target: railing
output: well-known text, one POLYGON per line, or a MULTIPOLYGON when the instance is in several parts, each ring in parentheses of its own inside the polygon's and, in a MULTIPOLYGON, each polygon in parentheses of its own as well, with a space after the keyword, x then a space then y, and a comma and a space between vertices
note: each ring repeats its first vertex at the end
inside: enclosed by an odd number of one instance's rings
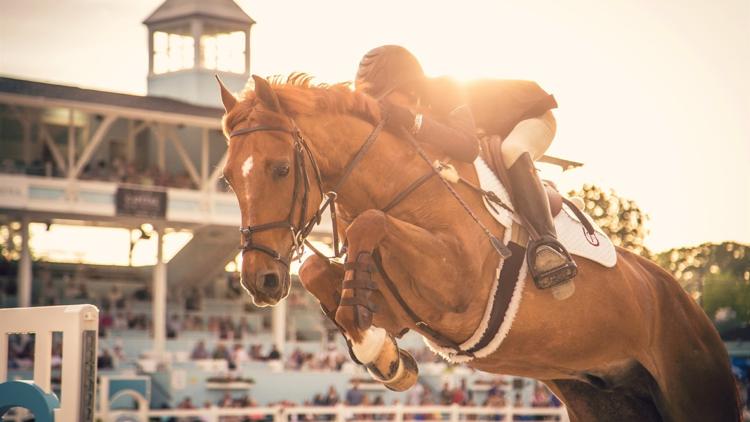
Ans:
POLYGON ((330 407, 302 406, 285 407, 279 406, 270 407, 226 408, 213 407, 198 409, 163 409, 115 410, 97 413, 97 418, 105 422, 122 420, 143 422, 155 417, 166 418, 170 417, 183 418, 197 418, 204 422, 220 422, 225 417, 247 416, 254 420, 271 420, 275 422, 289 422, 305 420, 333 420, 337 422, 346 422, 377 419, 400 422, 414 419, 457 422, 467 420, 513 421, 516 416, 529 417, 546 417, 544 420, 569 421, 565 408, 561 407, 536 408, 532 407, 504 407, 500 408, 484 407, 468 407, 455 405, 447 406, 406 406, 397 404, 392 406, 347 406, 341 405, 330 407))

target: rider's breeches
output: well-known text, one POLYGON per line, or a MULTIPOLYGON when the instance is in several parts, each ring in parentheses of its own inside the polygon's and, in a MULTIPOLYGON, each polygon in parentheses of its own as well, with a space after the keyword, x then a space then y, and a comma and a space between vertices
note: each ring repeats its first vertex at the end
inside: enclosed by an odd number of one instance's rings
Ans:
POLYGON ((545 152, 551 143, 556 131, 556 121, 551 111, 546 111, 543 115, 523 120, 517 124, 502 143, 502 152, 504 164, 508 169, 523 154, 528 152, 533 160, 539 159, 545 152))

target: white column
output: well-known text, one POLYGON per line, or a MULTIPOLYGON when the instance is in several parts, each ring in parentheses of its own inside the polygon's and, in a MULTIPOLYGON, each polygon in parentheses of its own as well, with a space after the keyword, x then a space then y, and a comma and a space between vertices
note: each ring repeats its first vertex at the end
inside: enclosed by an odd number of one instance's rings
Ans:
POLYGON ((154 74, 154 68, 153 64, 154 58, 154 47, 153 40, 154 32, 150 27, 148 30, 148 61, 149 65, 148 70, 148 75, 150 76, 154 74))
POLYGON ((272 328, 274 344, 283 357, 285 348, 286 338, 287 300, 283 300, 272 308, 272 328))
POLYGON ((198 188, 206 192, 208 186, 209 172, 209 135, 208 128, 203 128, 201 132, 201 171, 200 175, 201 179, 201 184, 198 188))
POLYGON ((152 314, 154 342, 154 352, 158 358, 162 358, 165 351, 167 312, 167 287, 166 266, 163 259, 163 237, 164 231, 163 227, 157 227, 155 231, 157 238, 157 259, 153 271, 153 305, 152 314))
POLYGON ((199 70, 201 61, 201 56, 200 39, 203 32, 203 22, 198 19, 193 19, 191 22, 191 34, 194 40, 194 68, 199 70))
POLYGON ((27 307, 31 306, 32 288, 32 263, 29 245, 29 225, 30 221, 28 215, 23 215, 21 219, 21 227, 20 229, 22 241, 21 246, 21 254, 18 268, 17 279, 18 307, 27 307))
POLYGON ((76 141, 75 136, 74 117, 74 113, 73 109, 68 109, 68 117, 67 140, 67 153, 68 155, 67 174, 70 179, 76 176, 74 171, 76 164, 75 156, 76 154, 76 141))
POLYGON ((251 62, 250 39, 251 31, 249 28, 245 33, 245 60, 246 66, 245 71, 244 73, 249 76, 251 72, 250 68, 251 62))

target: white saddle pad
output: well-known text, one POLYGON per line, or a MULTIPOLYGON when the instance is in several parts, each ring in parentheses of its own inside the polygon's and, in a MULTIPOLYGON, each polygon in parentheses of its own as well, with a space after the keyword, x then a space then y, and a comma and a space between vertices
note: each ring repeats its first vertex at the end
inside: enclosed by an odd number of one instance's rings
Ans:
MULTIPOLYGON (((616 265, 617 257, 615 248, 610 239, 594 221, 585 212, 583 213, 595 229, 593 234, 589 235, 583 225, 565 202, 561 211, 554 219, 559 240, 571 254, 589 259, 607 267, 612 267, 616 265)), ((481 188, 493 192, 504 202, 512 207, 509 195, 506 189, 484 161, 479 156, 474 162, 481 188)), ((485 198, 485 204, 488 210, 499 223, 510 230, 514 222, 519 224, 512 213, 505 209, 495 206, 491 206, 485 198)))

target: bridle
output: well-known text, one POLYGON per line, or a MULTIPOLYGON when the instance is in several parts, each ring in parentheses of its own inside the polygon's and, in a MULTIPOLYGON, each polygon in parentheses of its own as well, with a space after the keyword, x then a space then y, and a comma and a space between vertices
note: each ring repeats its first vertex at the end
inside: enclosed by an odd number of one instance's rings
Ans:
POLYGON ((359 149, 345 167, 341 176, 333 189, 324 193, 322 179, 319 167, 306 141, 302 135, 294 120, 290 119, 290 127, 260 125, 234 131, 229 134, 229 138, 259 132, 267 132, 271 131, 288 133, 292 136, 294 151, 294 185, 290 209, 286 219, 273 222, 239 228, 242 235, 243 241, 239 249, 244 253, 255 250, 268 255, 289 269, 290 262, 295 258, 302 255, 305 244, 318 254, 322 254, 308 242, 307 238, 315 226, 320 223, 323 212, 330 207, 331 220, 334 242, 334 249, 335 257, 340 257, 344 254, 339 245, 336 215, 336 203, 338 192, 354 169, 370 148, 384 127, 386 120, 382 120, 375 126, 359 149), (275 229, 281 229, 290 230, 292 237, 292 248, 283 255, 271 247, 254 242, 253 235, 257 233, 275 229), (310 178, 306 169, 308 159, 313 169, 320 198, 322 204, 311 218, 305 221, 310 190, 310 178), (300 212, 296 224, 294 217, 300 192, 301 194, 300 212))
MULTIPOLYGON (((320 169, 306 141, 302 135, 294 120, 290 119, 290 127, 260 125, 237 130, 229 134, 229 138, 259 132, 275 131, 291 134, 294 148, 294 187, 289 213, 284 220, 239 228, 244 241, 240 247, 243 253, 251 251, 258 251, 266 254, 289 269, 290 262, 297 256, 301 257, 305 245, 324 259, 341 258, 346 251, 341 249, 338 234, 336 214, 336 202, 340 189, 353 171, 369 150, 386 124, 387 115, 373 129, 355 154, 346 165, 338 181, 330 191, 324 192, 320 169), (320 223, 322 215, 326 208, 330 208, 334 250, 334 257, 327 257, 312 245, 307 239, 313 228, 320 223), (293 241, 291 249, 283 255, 271 247, 254 242, 253 234, 274 229, 290 230, 293 241), (314 171, 321 204, 310 220, 305 220, 310 189, 306 160, 308 160, 314 171), (300 216, 295 225, 294 216, 301 187, 300 216)), ((410 138, 412 145, 430 168, 428 172, 414 181, 391 200, 381 211, 388 212, 435 175, 441 181, 480 227, 484 230, 492 245, 502 258, 510 258, 510 251, 504 243, 493 236, 451 186, 439 175, 439 171, 432 165, 426 154, 414 139, 410 138)), ((389 290, 419 329, 440 343, 460 352, 460 347, 449 338, 432 328, 417 315, 403 298, 394 283, 387 275, 376 251, 376 263, 389 290)), ((488 196, 492 193, 473 186, 461 177, 462 182, 472 187, 491 202, 509 209, 499 198, 488 196)))
MULTIPOLYGON (((293 119, 289 119, 291 127, 259 125, 234 131, 229 134, 229 138, 259 132, 275 131, 291 134, 293 139, 294 153, 294 188, 289 213, 285 220, 239 228, 244 241, 240 247, 243 253, 254 250, 267 254, 289 269, 290 261, 297 256, 301 257, 305 245, 318 255, 326 259, 342 257, 345 251, 341 249, 338 235, 336 213, 336 202, 339 191, 355 168, 367 153, 386 124, 386 115, 373 129, 355 154, 346 165, 338 181, 330 191, 324 192, 320 169, 307 143, 293 119), (326 208, 330 208, 331 222, 333 237, 334 257, 327 257, 306 240, 315 226, 319 223, 326 208), (289 229, 293 240, 291 250, 283 255, 272 248, 253 241, 253 234, 274 229, 289 229), (306 169, 306 156, 313 168, 322 205, 309 220, 305 221, 310 187, 310 181, 306 169), (300 183, 302 187, 302 195, 299 218, 295 225, 294 216, 298 197, 300 193, 300 183)), ((510 257, 510 251, 504 243, 492 234, 450 184, 439 175, 439 170, 434 167, 424 151, 412 137, 408 138, 413 147, 430 168, 428 172, 413 182, 390 201, 381 211, 387 212, 434 176, 438 178, 475 222, 484 232, 495 250, 504 258, 510 257)), ((510 209, 491 193, 474 186, 461 177, 461 182, 470 186, 491 202, 510 209)))

